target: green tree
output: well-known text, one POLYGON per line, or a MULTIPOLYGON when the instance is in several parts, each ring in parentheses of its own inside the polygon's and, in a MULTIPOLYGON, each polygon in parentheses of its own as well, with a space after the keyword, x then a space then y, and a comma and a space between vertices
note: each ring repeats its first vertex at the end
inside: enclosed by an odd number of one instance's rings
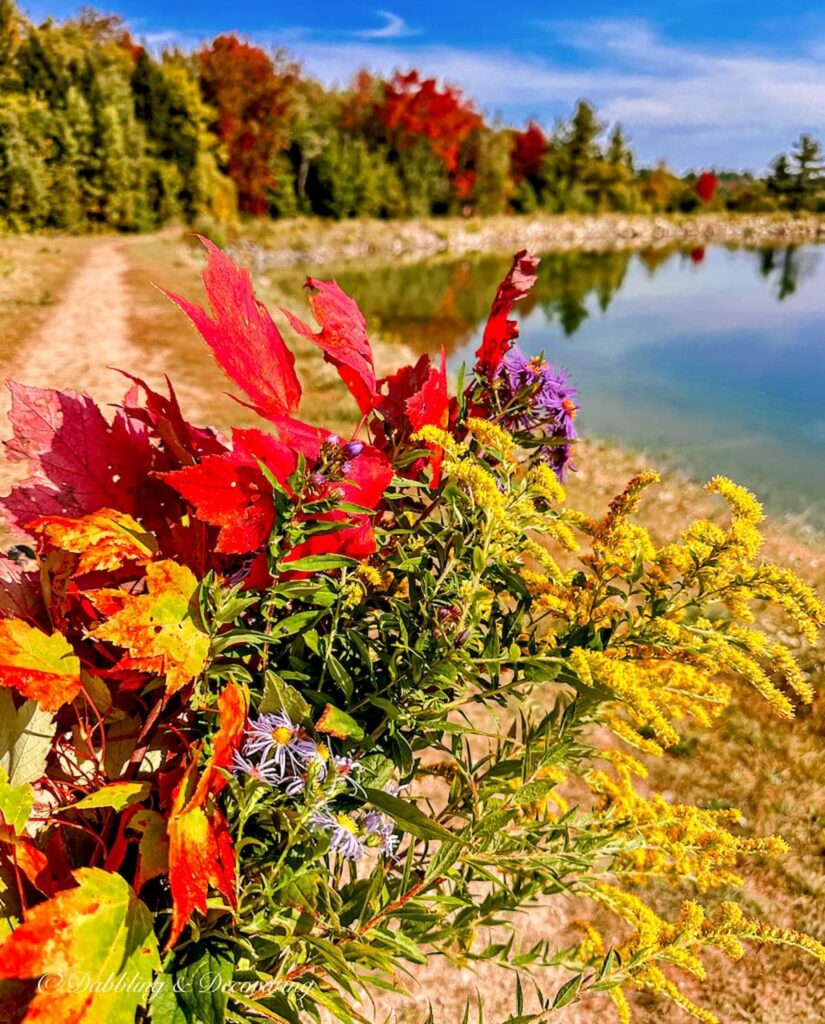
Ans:
POLYGON ((821 143, 809 134, 803 133, 795 143, 791 155, 795 169, 795 185, 796 191, 802 194, 817 190, 822 185, 823 167, 823 156, 821 143))

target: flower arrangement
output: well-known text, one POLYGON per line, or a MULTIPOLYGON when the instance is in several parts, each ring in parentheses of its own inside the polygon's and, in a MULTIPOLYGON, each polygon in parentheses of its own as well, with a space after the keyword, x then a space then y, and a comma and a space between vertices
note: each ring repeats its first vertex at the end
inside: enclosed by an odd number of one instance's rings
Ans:
POLYGON ((755 608, 775 604, 809 643, 825 621, 825 606, 787 569, 759 560, 761 508, 753 495, 723 478, 709 485, 731 508, 727 526, 700 519, 659 549, 633 516, 655 473, 634 477, 597 520, 567 507, 562 481, 574 451, 577 396, 560 371, 518 352, 512 309, 535 282, 536 260, 520 252, 497 293, 474 367, 450 394, 443 352, 377 381, 363 316, 334 282, 307 281, 318 331, 287 312, 293 330, 319 347, 352 393, 362 416, 351 437, 342 438, 296 418, 302 390, 283 336, 253 293, 249 275, 206 241, 204 283, 212 312, 172 295, 268 429, 236 429, 230 438, 186 422, 172 390, 161 395, 135 376, 111 421, 86 395, 14 385, 8 459, 28 464, 30 476, 1 501, 7 521, 21 538, 3 557, 0 591, 0 1004, 3 1020, 174 1023, 236 1021, 367 1020, 358 997, 365 985, 395 985, 403 968, 436 955, 493 961, 534 978, 538 1008, 526 1012, 519 982, 515 1021, 542 1021, 586 993, 604 992, 622 1023, 631 1019, 628 991, 661 992, 701 1022, 717 1020, 679 987, 682 976, 702 977, 708 948, 738 959, 751 942, 789 944, 825 961, 825 948, 811 937, 755 920, 732 898, 705 909, 702 893, 735 890, 742 858, 783 853, 782 839, 744 837, 737 812, 681 805, 640 785, 646 771, 631 749, 657 754, 678 743, 680 722, 712 723, 730 703, 737 680, 754 688, 784 718, 813 693, 788 647, 754 626, 755 608), (482 947, 475 939, 486 927, 511 928, 513 912, 553 899, 593 907, 563 949, 548 941, 524 950, 514 935, 482 947), (645 886, 658 879, 687 893, 678 916, 668 921, 644 902, 645 886), (565 983, 544 990, 542 965, 566 972, 565 983))

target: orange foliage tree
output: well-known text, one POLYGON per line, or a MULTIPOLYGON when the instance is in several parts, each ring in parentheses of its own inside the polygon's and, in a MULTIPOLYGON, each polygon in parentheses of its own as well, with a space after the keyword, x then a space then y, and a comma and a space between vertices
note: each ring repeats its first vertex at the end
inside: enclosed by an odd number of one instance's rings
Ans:
POLYGON ((464 97, 460 90, 451 86, 440 87, 434 78, 424 78, 414 69, 406 73, 398 72, 386 86, 383 101, 376 112, 386 129, 391 142, 397 148, 403 148, 422 138, 428 140, 432 152, 443 164, 458 199, 466 199, 472 191, 475 181, 475 169, 462 159, 464 149, 471 138, 483 125, 483 120, 471 102, 464 97))
POLYGON ((274 185, 273 160, 288 145, 295 84, 299 81, 298 65, 275 60, 262 49, 241 41, 234 35, 222 35, 200 51, 199 62, 202 88, 207 101, 215 107, 217 115, 217 133, 227 152, 227 172, 237 187, 240 210, 258 215, 264 214, 268 208, 267 193, 274 185))

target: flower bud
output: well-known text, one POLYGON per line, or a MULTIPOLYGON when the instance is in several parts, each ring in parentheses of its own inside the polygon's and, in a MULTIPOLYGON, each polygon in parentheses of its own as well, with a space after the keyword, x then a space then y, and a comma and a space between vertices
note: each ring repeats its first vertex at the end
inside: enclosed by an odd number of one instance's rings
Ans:
POLYGON ((364 448, 363 442, 357 441, 349 441, 343 445, 342 450, 344 457, 349 460, 355 458, 361 454, 364 448))

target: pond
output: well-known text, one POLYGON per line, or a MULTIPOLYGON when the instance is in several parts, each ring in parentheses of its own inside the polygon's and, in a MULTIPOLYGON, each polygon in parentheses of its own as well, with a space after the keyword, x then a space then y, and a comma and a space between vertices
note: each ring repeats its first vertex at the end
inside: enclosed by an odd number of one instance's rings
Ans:
MULTIPOLYGON (((754 489, 773 513, 790 513, 819 528, 825 527, 825 262, 816 246, 768 250, 713 248, 707 250, 544 254, 536 289, 520 307, 522 348, 567 368, 581 389, 580 432, 642 449, 703 479, 720 472, 754 489)), ((436 351, 443 343, 453 368, 473 356, 496 285, 510 262, 498 256, 481 255, 463 259, 338 273, 339 283, 359 301, 372 328, 387 339, 400 341, 419 351, 436 351)))

